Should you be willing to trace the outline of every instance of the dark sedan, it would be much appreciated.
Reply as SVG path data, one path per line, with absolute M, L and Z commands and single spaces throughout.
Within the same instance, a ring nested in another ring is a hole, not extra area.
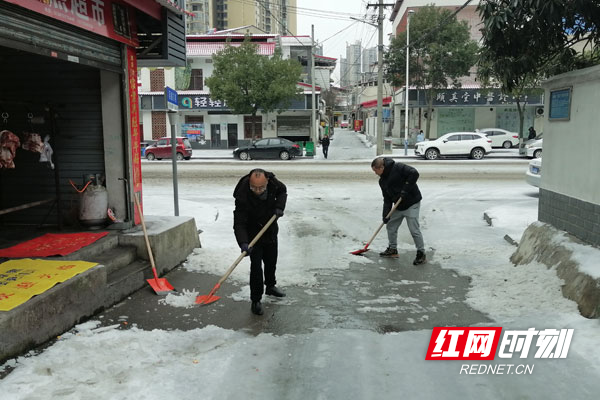
M 234 157 L 241 160 L 260 159 L 274 159 L 289 160 L 301 154 L 300 146 L 289 140 L 281 138 L 269 138 L 265 139 L 261 139 L 248 146 L 236 148 L 233 152 Z

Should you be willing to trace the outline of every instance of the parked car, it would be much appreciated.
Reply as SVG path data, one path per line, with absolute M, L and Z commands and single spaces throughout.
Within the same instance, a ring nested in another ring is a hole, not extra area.
M 543 133 L 539 133 L 534 139 L 528 139 L 524 141 L 524 143 L 525 145 L 530 144 L 542 139 L 543 137 Z
M 147 147 L 151 145 L 156 143 L 156 141 L 154 140 L 149 140 L 145 141 L 141 141 L 140 143 L 141 155 L 143 157 L 145 157 L 145 151 Z
M 540 140 L 534 140 L 524 145 L 527 152 L 527 156 L 531 158 L 540 158 L 542 155 L 542 151 L 543 139 L 538 139 Z
M 146 159 L 151 160 L 166 158 L 171 158 L 172 154 L 171 137 L 162 137 L 155 143 L 146 147 L 145 154 Z M 176 156 L 177 160 L 190 159 L 192 155 L 192 148 L 189 139 L 186 137 L 177 137 Z
M 340 127 L 343 128 L 348 128 L 349 124 L 349 121 L 347 120 L 342 120 L 340 123 Z
M 542 158 L 536 158 L 531 160 L 529 164 L 528 169 L 526 173 L 526 182 L 535 187 L 540 187 L 541 178 L 542 164 Z
M 289 140 L 281 138 L 269 138 L 265 139 L 261 139 L 248 146 L 240 147 L 236 148 L 233 152 L 234 157 L 241 160 L 260 159 L 275 159 L 288 160 L 300 155 L 300 146 L 297 144 Z
M 441 156 L 468 156 L 474 159 L 481 159 L 491 151 L 491 140 L 481 133 L 471 132 L 455 132 L 448 133 L 434 140 L 421 142 L 417 143 L 415 149 L 415 154 L 430 160 L 438 159 Z
M 518 133 L 508 131 L 503 129 L 495 128 L 487 128 L 483 129 L 479 129 L 479 132 L 485 134 L 488 138 L 492 140 L 491 147 L 502 147 L 506 149 L 513 147 L 518 145 L 519 141 Z

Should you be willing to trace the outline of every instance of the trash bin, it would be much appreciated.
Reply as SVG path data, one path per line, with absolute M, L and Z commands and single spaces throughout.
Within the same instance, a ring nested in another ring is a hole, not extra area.
M 384 152 L 388 154 L 391 154 L 392 152 L 392 138 L 390 137 L 388 138 L 384 138 Z
M 299 142 L 295 142 L 299 147 L 301 153 L 301 155 L 304 149 L 304 142 L 302 141 L 297 141 Z
M 308 142 L 306 142 L 305 153 L 306 156 L 314 156 L 315 154 L 315 149 L 314 142 L 310 141 Z

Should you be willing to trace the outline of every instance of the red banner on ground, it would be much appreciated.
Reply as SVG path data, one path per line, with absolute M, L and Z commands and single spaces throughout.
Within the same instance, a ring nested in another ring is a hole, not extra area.
M 85 233 L 54 234 L 46 234 L 37 238 L 33 239 L 5 249 L 0 249 L 0 257 L 14 258 L 37 257 L 46 257 L 59 255 L 64 256 L 70 254 L 83 247 L 91 244 L 108 234 L 108 232 L 92 233 Z

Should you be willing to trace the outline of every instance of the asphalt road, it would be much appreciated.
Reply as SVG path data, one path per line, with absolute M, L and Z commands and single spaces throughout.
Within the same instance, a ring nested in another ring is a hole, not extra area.
M 307 332 L 314 328 L 341 328 L 366 329 L 378 332 L 389 332 L 430 328 L 436 326 L 467 326 L 489 320 L 485 315 L 469 307 L 464 301 L 471 280 L 431 262 L 419 267 L 412 266 L 413 252 L 401 254 L 398 259 L 386 259 L 378 257 L 377 250 L 364 255 L 376 262 L 368 268 L 359 263 L 350 263 L 348 271 L 324 271 L 317 277 L 318 285 L 308 288 L 299 286 L 285 287 L 289 296 L 284 299 L 264 298 L 265 316 L 259 317 L 250 314 L 249 302 L 232 300 L 231 295 L 241 290 L 239 286 L 229 282 L 220 289 L 221 300 L 212 305 L 188 309 L 156 304 L 156 296 L 148 286 L 116 306 L 102 313 L 103 324 L 110 325 L 127 316 L 128 322 L 144 329 L 192 329 L 209 325 L 255 333 L 268 332 L 278 334 Z M 227 163 L 203 162 L 185 163 L 179 169 L 179 182 L 182 187 L 192 182 L 199 187 L 217 185 L 232 187 L 239 177 L 253 168 L 260 167 L 274 171 L 283 181 L 302 185 L 317 181 L 319 185 L 338 184 L 347 180 L 349 184 L 367 180 L 374 183 L 377 179 L 367 161 L 337 162 L 249 162 L 233 161 Z M 489 180 L 524 182 L 524 167 L 522 160 L 498 162 L 452 160 L 437 162 L 421 162 L 416 165 L 421 174 L 421 180 L 434 181 L 434 185 L 446 186 L 445 181 L 457 182 Z M 180 266 L 165 276 L 175 287 L 196 287 L 201 294 L 209 292 L 219 276 L 188 271 Z M 144 163 L 143 170 L 146 194 L 151 195 L 153 190 L 172 186 L 170 163 Z M 383 294 L 389 295 L 391 303 L 399 305 L 392 312 L 368 312 Z M 435 249 L 429 249 L 431 257 Z

